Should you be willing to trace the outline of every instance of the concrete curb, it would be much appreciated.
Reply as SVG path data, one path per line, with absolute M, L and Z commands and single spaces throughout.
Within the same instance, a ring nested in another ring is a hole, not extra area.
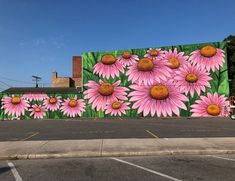
M 207 155 L 226 154 L 235 154 L 235 150 L 218 150 L 220 151 L 212 150 L 203 151 L 201 150 L 194 150 L 188 151 L 190 150 L 184 151 L 186 150 L 181 150 L 179 151 L 168 151 L 170 152 L 165 151 L 147 152 L 141 152 L 117 153 L 105 154 L 101 156 L 96 154 L 85 155 L 83 154 L 77 153 L 69 154 L 71 153 L 65 154 L 67 153 L 59 154 L 45 154 L 25 155 L 5 156 L 0 157 L 0 160 L 18 160 L 37 159 L 46 159 L 65 158 L 77 158 L 104 157 L 120 157 L 139 156 L 156 156 L 183 155 Z
M 149 156 L 172 155 L 198 155 L 221 154 L 235 154 L 235 140 L 234 136 L 229 138 L 180 138 L 158 139 L 122 139 L 78 140 L 35 141 L 20 141 L 4 142 L 0 142 L 0 160 L 35 159 L 63 158 L 82 157 L 109 157 L 132 156 Z

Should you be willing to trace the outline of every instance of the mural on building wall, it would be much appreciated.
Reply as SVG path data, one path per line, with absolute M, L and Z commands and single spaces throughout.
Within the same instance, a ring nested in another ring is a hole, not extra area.
M 204 116 L 228 116 L 230 110 L 228 101 L 229 91 L 227 66 L 226 55 L 226 41 L 219 43 L 213 43 L 155 48 L 131 49 L 120 51 L 98 52 L 83 53 L 83 93 L 75 94 L 20 94 L 16 95 L 6 94 L 0 94 L 0 119 L 9 119 L 15 117 L 23 119 L 62 118 L 79 117 L 105 117 L 116 116 L 139 117 L 145 116 L 154 117 L 189 116 L 201 117 Z
M 83 53 L 83 72 L 84 94 L 84 99 L 87 105 L 85 115 L 90 117 L 121 116 L 129 116 L 133 117 L 140 116 L 155 116 L 159 117 L 176 116 L 228 116 L 229 112 L 229 100 L 228 102 L 229 90 L 226 54 L 226 41 L 219 43 L 212 43 L 165 47 L 160 48 L 136 49 L 130 49 L 122 51 L 96 52 Z
M 28 119 L 59 118 L 81 117 L 83 112 L 85 111 L 85 103 L 80 94 L 38 94 L 32 93 L 34 94 L 22 94 L 14 95 L 4 94 L 0 96 L 1 100 L 1 105 L 0 119 L 13 119 L 11 118 Z

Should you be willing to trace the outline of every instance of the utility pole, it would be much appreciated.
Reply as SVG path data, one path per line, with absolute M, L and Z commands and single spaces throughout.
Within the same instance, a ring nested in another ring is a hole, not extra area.
M 32 80 L 35 81 L 36 85 L 36 89 L 38 87 L 38 83 L 41 79 L 41 77 L 36 76 L 32 76 Z

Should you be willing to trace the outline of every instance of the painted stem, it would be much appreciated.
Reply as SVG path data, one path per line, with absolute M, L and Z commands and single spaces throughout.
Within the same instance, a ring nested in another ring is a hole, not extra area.
M 221 69 L 219 69 L 219 72 L 217 76 L 217 81 L 218 79 L 217 86 L 217 91 L 218 93 L 220 83 L 221 71 Z
M 189 102 L 188 107 L 188 116 L 190 116 L 190 107 L 192 102 L 192 98 L 190 94 L 189 96 L 189 100 L 188 104 Z

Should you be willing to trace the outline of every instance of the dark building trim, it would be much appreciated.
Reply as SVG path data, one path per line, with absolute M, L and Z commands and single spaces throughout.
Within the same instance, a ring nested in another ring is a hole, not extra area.
M 81 92 L 81 88 L 73 88 L 57 87 L 37 87 L 39 88 L 31 87 L 13 87 L 8 89 L 7 89 L 1 92 L 1 93 L 16 94 L 34 93 L 40 93 L 53 94 L 57 93 L 60 94 L 64 94 L 75 93 L 73 94 L 79 93 Z

